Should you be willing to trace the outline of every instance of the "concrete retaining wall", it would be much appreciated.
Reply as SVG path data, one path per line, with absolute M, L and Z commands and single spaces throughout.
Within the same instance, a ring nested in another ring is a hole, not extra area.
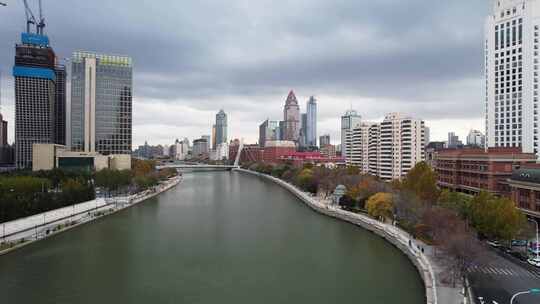
M 424 283 L 426 299 L 426 304 L 438 304 L 437 296 L 436 280 L 432 265 L 426 256 L 409 244 L 410 239 L 407 233 L 400 229 L 394 226 L 382 223 L 367 216 L 346 211 L 320 203 L 307 193 L 301 191 L 294 186 L 286 182 L 268 175 L 255 172 L 243 169 L 235 169 L 235 171 L 253 175 L 269 180 L 281 186 L 289 191 L 314 210 L 322 214 L 346 221 L 370 231 L 382 237 L 399 249 L 410 259 L 417 269 Z

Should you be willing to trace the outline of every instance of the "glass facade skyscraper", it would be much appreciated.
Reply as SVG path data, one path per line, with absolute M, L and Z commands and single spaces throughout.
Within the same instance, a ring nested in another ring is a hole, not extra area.
M 115 154 L 130 154 L 132 145 L 132 58 L 125 56 L 108 55 L 81 51 L 73 53 L 72 62 L 71 131 L 71 147 L 74 151 L 97 152 L 104 155 Z
M 216 114 L 215 135 L 215 142 L 216 146 L 223 143 L 227 143 L 227 117 L 226 113 L 222 110 L 221 110 Z
M 307 103 L 306 114 L 307 114 L 306 121 L 305 130 L 306 142 L 306 146 L 313 147 L 317 147 L 317 106 L 316 99 L 312 95 Z

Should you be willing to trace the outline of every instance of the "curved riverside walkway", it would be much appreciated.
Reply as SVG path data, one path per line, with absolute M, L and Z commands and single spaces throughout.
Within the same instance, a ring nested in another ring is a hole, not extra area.
M 411 260 L 418 270 L 425 286 L 426 300 L 426 304 L 449 304 L 468 303 L 464 297 L 463 288 L 455 288 L 442 282 L 442 277 L 444 277 L 445 269 L 442 259 L 436 257 L 433 253 L 433 248 L 417 240 L 412 240 L 409 234 L 395 226 L 383 223 L 364 215 L 350 212 L 331 206 L 329 201 L 324 201 L 298 189 L 294 186 L 280 179 L 265 174 L 243 169 L 234 169 L 234 171 L 253 175 L 261 177 L 271 181 L 283 187 L 289 191 L 311 208 L 319 213 L 343 220 L 368 230 L 384 238 L 403 252 Z
M 177 176 L 159 184 L 152 188 L 129 196 L 108 198 L 98 198 L 92 201 L 82 203 L 49 211 L 31 216 L 0 224 L 1 237 L 0 243 L 5 246 L 0 246 L 0 255 L 5 254 L 34 242 L 41 240 L 102 217 L 108 215 L 112 214 L 137 204 L 164 192 L 178 185 L 182 181 L 182 176 Z

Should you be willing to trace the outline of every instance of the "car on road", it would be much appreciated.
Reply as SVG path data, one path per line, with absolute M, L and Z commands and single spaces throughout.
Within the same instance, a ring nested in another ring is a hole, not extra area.
M 498 241 L 494 240 L 496 241 L 487 241 L 487 244 L 495 248 L 497 248 L 501 246 L 501 245 Z
M 522 261 L 526 262 L 528 259 L 526 255 L 522 253 L 516 251 L 512 251 L 511 253 L 510 251 L 510 255 Z
M 538 267 L 540 267 L 540 258 L 536 257 L 532 257 L 528 259 L 527 262 L 532 265 Z
M 511 246 L 514 247 L 526 247 L 528 242 L 526 241 L 528 240 L 512 240 L 511 242 Z

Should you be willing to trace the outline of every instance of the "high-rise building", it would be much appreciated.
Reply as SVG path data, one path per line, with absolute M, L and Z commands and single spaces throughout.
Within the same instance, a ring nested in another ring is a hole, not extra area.
M 16 44 L 15 61 L 12 74 L 15 78 L 15 122 L 16 164 L 17 168 L 29 168 L 32 164 L 32 158 L 33 144 L 42 143 L 55 143 L 55 105 L 57 101 L 56 96 L 56 55 L 50 46 L 48 37 L 42 34 L 22 33 L 21 38 L 21 44 Z
M 485 74 L 485 112 L 487 147 L 521 147 L 524 153 L 534 153 L 538 155 L 539 137 L 538 107 L 539 89 L 538 85 L 539 79 L 538 64 L 540 60 L 539 54 L 540 16 L 540 1 L 534 0 L 499 0 L 493 2 L 493 11 L 487 18 L 485 24 L 484 56 Z
M 185 137 L 182 141 L 176 140 L 175 143 L 175 159 L 178 160 L 183 160 L 187 159 L 189 154 L 190 144 L 189 140 Z
M 56 77 L 54 115 L 54 143 L 62 145 L 66 145 L 66 80 L 67 74 L 65 66 L 61 65 L 57 65 L 55 68 L 55 77 Z
M 269 141 L 275 141 L 280 140 L 280 138 L 279 121 L 274 121 L 267 119 L 259 126 L 259 143 L 260 147 L 265 147 L 266 142 Z
M 216 146 L 223 143 L 227 143 L 227 116 L 224 110 L 220 110 L 216 115 L 215 131 L 216 135 L 215 137 L 216 139 L 216 143 L 215 141 Z
M 216 126 L 215 123 L 212 127 L 212 143 L 211 145 L 213 150 L 215 150 L 217 146 L 216 141 L 217 140 L 216 137 Z
M 462 146 L 462 142 L 460 141 L 458 136 L 454 133 L 456 132 L 449 132 L 448 135 L 447 148 L 456 148 L 460 146 Z
M 324 135 L 320 136 L 319 141 L 320 146 L 321 148 L 331 144 L 331 139 L 329 134 Z
M 352 131 L 355 127 L 361 123 L 361 116 L 357 112 L 353 110 L 348 110 L 341 118 L 341 156 L 345 158 L 346 161 L 351 158 L 350 151 L 351 142 L 352 138 Z
M 284 108 L 284 135 L 282 139 L 288 141 L 293 141 L 298 143 L 300 135 L 300 111 L 297 99 L 293 91 L 291 90 L 286 100 Z
M 472 146 L 480 147 L 484 147 L 485 145 L 485 137 L 480 131 L 476 130 L 470 130 L 470 131 L 467 137 L 467 145 Z
M 349 157 L 346 161 L 348 165 L 357 166 L 364 174 L 368 173 L 380 177 L 381 179 L 388 180 L 400 179 L 405 175 L 418 163 L 425 160 L 425 137 L 424 121 L 409 117 L 396 113 L 389 113 L 381 124 L 367 123 L 363 123 L 357 124 L 350 134 Z
M 373 123 L 361 123 L 355 127 L 352 132 L 350 150 L 350 157 L 346 160 L 346 164 L 350 166 L 354 166 L 358 167 L 363 174 L 369 173 L 369 145 L 370 133 L 369 131 Z
M 425 160 L 425 146 L 424 121 L 405 116 L 398 113 L 390 113 L 385 118 L 380 127 L 379 149 L 380 153 L 378 169 L 379 169 L 379 177 L 385 180 L 400 179 L 405 175 L 418 163 Z
M 108 55 L 82 51 L 77 51 L 72 55 L 71 96 L 71 148 L 76 151 L 95 152 L 106 155 L 113 154 L 130 154 L 132 143 L 132 59 L 126 56 Z
M 307 145 L 307 115 L 306 113 L 302 113 L 301 116 L 301 124 L 299 138 L 299 146 L 302 147 L 306 147 Z
M 430 128 L 426 126 L 424 128 L 425 138 L 425 142 L 427 146 L 429 144 L 431 139 L 430 136 Z
M 3 117 L 0 113 L 0 146 L 4 146 L 8 145 L 8 132 L 7 134 L 8 128 L 8 122 L 4 120 L 3 121 Z
M 306 114 L 307 115 L 305 129 L 306 142 L 306 146 L 313 147 L 317 147 L 317 103 L 315 97 L 311 96 L 307 103 L 307 107 Z
M 279 121 L 279 140 L 284 140 L 285 136 L 286 129 L 286 125 L 285 121 Z
M 208 146 L 209 148 L 209 139 L 207 136 L 203 136 L 202 138 L 194 140 L 193 143 L 193 148 L 192 153 L 194 157 L 204 157 L 208 156 L 209 151 Z

